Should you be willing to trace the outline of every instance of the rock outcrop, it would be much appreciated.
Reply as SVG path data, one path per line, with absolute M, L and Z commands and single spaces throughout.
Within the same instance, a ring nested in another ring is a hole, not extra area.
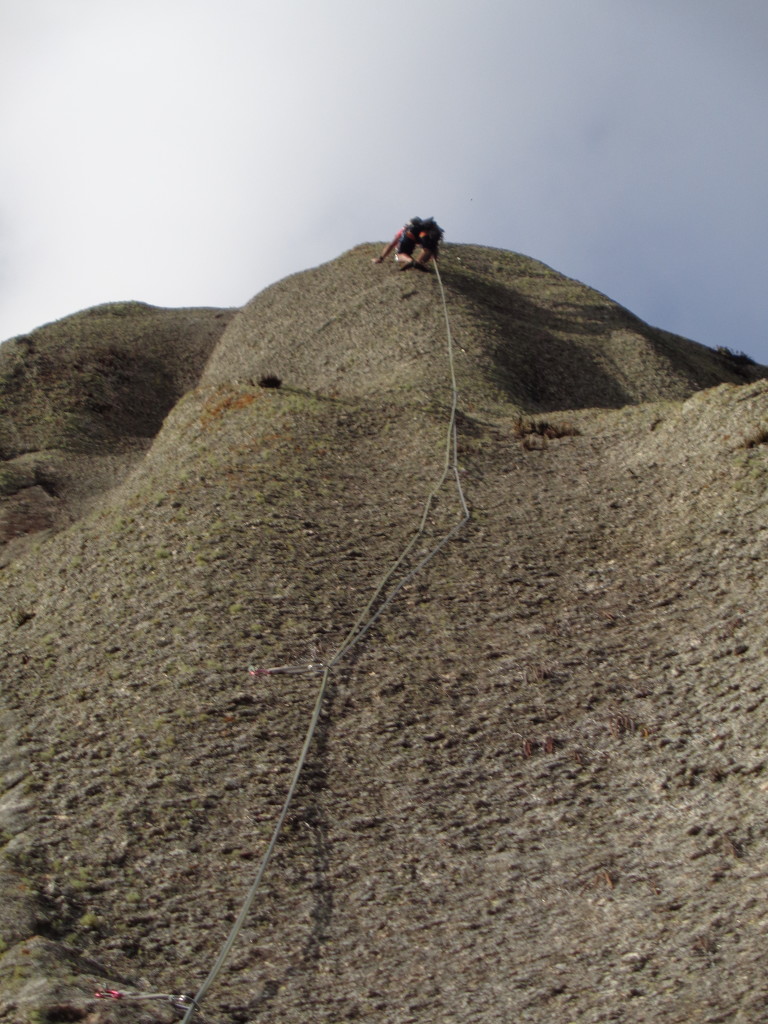
M 524 256 L 472 246 L 447 246 L 441 268 L 456 354 L 458 463 L 472 518 L 451 543 L 404 587 L 367 635 L 336 667 L 309 760 L 259 898 L 197 1019 L 235 1021 L 550 1022 L 750 1022 L 765 1016 L 766 759 L 768 391 L 767 369 L 650 327 L 608 299 Z M 285 795 L 316 697 L 317 674 L 248 674 L 248 668 L 328 662 L 411 538 L 444 459 L 450 402 L 445 322 L 436 278 L 369 263 L 377 248 L 363 245 L 331 263 L 280 282 L 238 311 L 156 311 L 128 303 L 130 332 L 114 306 L 88 312 L 1 347 L 3 517 L 6 524 L 2 587 L 2 802 L 0 1021 L 178 1021 L 173 1000 L 94 1000 L 97 987 L 150 994 L 194 994 L 210 969 L 245 896 Z M 396 572 L 403 575 L 458 518 L 457 500 L 446 485 L 430 505 L 422 538 Z

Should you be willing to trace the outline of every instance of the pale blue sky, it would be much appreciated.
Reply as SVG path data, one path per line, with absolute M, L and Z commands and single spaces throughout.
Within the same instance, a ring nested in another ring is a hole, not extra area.
M 601 290 L 649 322 L 714 346 L 725 345 L 768 364 L 766 245 L 768 225 L 768 4 L 760 0 L 424 0 L 409 4 L 384 4 L 370 0 L 50 0 L 0 0 L 0 339 L 97 303 L 134 298 L 160 305 L 241 305 L 270 282 L 337 256 L 359 242 L 386 239 L 412 214 L 436 216 L 450 241 L 485 244 L 526 253 Z

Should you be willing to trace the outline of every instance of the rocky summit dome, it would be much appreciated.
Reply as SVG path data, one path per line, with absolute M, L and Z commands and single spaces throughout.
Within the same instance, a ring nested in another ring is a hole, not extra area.
M 450 304 L 451 321 L 457 341 L 456 364 L 459 386 L 465 401 L 486 407 L 509 402 L 528 412 L 590 407 L 618 408 L 628 404 L 681 397 L 726 380 L 741 383 L 745 379 L 743 367 L 709 348 L 647 325 L 607 297 L 533 259 L 515 253 L 467 245 L 447 245 L 439 265 Z M 435 274 L 399 271 L 393 263 L 372 268 L 370 258 L 378 247 L 361 246 L 318 268 L 291 276 L 258 294 L 232 321 L 214 352 L 203 379 L 208 382 L 255 378 L 272 369 L 293 386 L 346 398 L 417 389 L 444 395 L 445 373 L 442 339 L 445 329 Z

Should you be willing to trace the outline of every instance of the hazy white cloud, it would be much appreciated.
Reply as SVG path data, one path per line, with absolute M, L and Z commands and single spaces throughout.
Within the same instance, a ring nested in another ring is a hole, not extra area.
M 98 302 L 132 297 L 163 305 L 239 305 L 272 281 L 332 257 L 361 241 L 387 237 L 414 212 L 436 215 L 451 238 L 523 251 L 604 291 L 649 321 L 713 345 L 725 343 L 767 363 L 764 239 L 768 228 L 768 129 L 766 123 L 768 7 L 750 0 L 647 0 L 642 6 L 625 0 L 520 0 L 516 2 L 429 0 L 394 7 L 361 0 L 286 0 L 280 5 L 248 0 L 25 0 L 0 12 L 0 129 L 6 155 L 0 166 L 0 338 Z

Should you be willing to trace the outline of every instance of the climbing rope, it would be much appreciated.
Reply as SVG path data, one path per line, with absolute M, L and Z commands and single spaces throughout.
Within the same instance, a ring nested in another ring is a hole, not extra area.
M 132 1001 L 157 1001 L 168 1002 L 177 1009 L 199 1009 L 189 996 L 182 994 L 148 993 L 125 991 L 114 989 L 99 989 L 94 994 L 95 999 L 108 999 L 119 1000 L 126 999 Z
M 400 592 L 470 520 L 470 513 L 461 484 L 457 458 L 458 452 L 456 426 L 458 396 L 453 353 L 453 343 L 444 288 L 436 262 L 435 267 L 445 322 L 451 393 L 450 414 L 446 437 L 444 462 L 439 480 L 428 495 L 418 527 L 398 558 L 384 575 L 337 650 L 326 664 L 288 665 L 265 669 L 249 666 L 251 676 L 279 673 L 322 673 L 313 710 L 283 805 L 245 900 L 213 966 L 194 997 L 174 997 L 186 1010 L 182 1024 L 188 1024 L 221 971 L 245 923 L 272 857 L 286 819 L 317 728 L 327 690 L 330 673 L 352 648 L 362 640 Z M 385 594 L 387 589 L 425 531 L 429 513 L 438 493 L 451 475 L 454 479 L 461 512 L 460 520 Z

